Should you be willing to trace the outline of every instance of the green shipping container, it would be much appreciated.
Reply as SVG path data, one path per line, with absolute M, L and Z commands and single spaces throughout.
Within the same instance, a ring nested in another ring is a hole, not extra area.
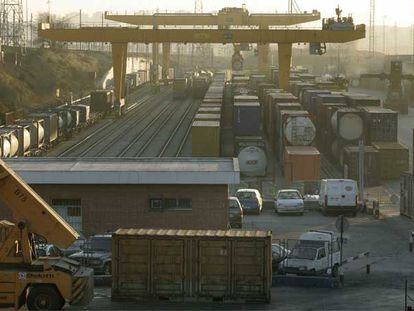
M 192 137 L 192 157 L 220 157 L 220 122 L 216 121 L 197 121 L 197 120 L 193 122 L 191 131 Z

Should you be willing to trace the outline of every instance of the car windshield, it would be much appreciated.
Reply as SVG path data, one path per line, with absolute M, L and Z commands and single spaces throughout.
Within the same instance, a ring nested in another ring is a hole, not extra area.
M 110 238 L 98 238 L 94 237 L 90 239 L 89 248 L 93 250 L 111 251 L 112 246 L 112 242 Z
M 317 250 L 316 248 L 300 247 L 296 247 L 298 248 L 294 248 L 288 257 L 292 259 L 307 259 L 312 260 L 316 258 Z
M 250 192 L 244 191 L 242 192 L 237 192 L 237 196 L 238 198 L 243 200 L 244 199 L 254 199 L 256 198 L 256 194 L 254 192 Z
M 283 192 L 279 193 L 278 198 L 279 199 L 283 200 L 296 199 L 301 199 L 301 198 L 298 192 L 294 191 L 289 191 L 291 192 L 285 191 L 287 192 Z

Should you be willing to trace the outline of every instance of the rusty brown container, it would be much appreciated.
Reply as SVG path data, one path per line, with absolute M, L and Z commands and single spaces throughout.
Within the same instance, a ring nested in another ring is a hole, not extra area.
M 271 265 L 272 258 L 271 249 L 272 235 L 270 231 L 236 231 L 194 230 L 119 229 L 113 234 L 112 245 L 113 249 L 112 278 L 112 300 L 158 300 L 191 301 L 262 301 L 269 302 L 271 298 L 272 270 Z
M 319 153 L 318 149 L 312 146 L 287 146 L 285 148 L 283 168 L 286 185 L 290 185 L 293 181 L 303 181 L 320 180 L 321 160 L 320 151 Z
M 210 114 L 221 114 L 221 107 L 200 107 L 197 113 L 205 114 L 209 113 Z
M 379 151 L 380 166 L 380 170 L 381 178 L 385 180 L 390 179 L 396 179 L 400 178 L 401 174 L 409 170 L 409 151 L 407 147 L 397 142 L 373 142 L 372 146 Z

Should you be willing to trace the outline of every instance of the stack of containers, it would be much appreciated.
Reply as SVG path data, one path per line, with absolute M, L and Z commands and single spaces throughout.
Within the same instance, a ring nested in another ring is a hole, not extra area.
M 267 165 L 266 149 L 262 133 L 262 112 L 258 96 L 246 95 L 234 95 L 233 112 L 233 130 L 235 146 L 234 145 L 235 155 L 239 158 L 240 172 L 246 176 L 265 176 Z
M 380 175 L 380 162 L 379 153 L 374 147 L 370 146 L 364 146 L 364 186 L 368 187 L 375 186 L 379 185 L 381 180 Z M 343 168 L 343 174 L 344 178 L 350 178 L 348 179 L 358 180 L 359 174 L 359 154 L 360 148 L 357 146 L 345 146 L 341 154 L 341 158 L 340 161 Z
M 249 87 L 252 89 L 257 89 L 258 84 L 266 81 L 266 76 L 263 74 L 251 74 L 250 77 L 249 83 Z
M 351 107 L 356 108 L 365 106 L 366 107 L 370 106 L 373 107 L 380 107 L 381 105 L 381 100 L 378 98 L 363 94 L 362 94 L 343 93 L 346 98 L 346 103 Z
M 385 180 L 399 178 L 401 174 L 409 169 L 409 152 L 407 147 L 398 142 L 398 113 L 392 110 L 374 106 L 362 107 L 359 108 L 363 111 L 366 133 L 364 139 L 367 145 L 372 145 L 379 153 L 379 160 L 378 171 L 380 174 L 379 178 Z M 372 98 L 370 102 L 375 102 Z
M 310 146 L 314 142 L 316 135 L 316 130 L 311 118 L 311 116 L 307 111 L 301 110 L 296 111 L 292 110 L 281 110 L 277 125 L 278 131 L 275 136 L 276 138 L 276 155 L 279 160 L 282 160 L 286 145 L 287 146 Z
M 191 130 L 192 138 L 192 156 L 197 157 L 220 157 L 220 146 L 222 107 L 224 95 L 224 88 L 225 78 L 224 74 L 218 74 L 213 77 L 211 85 L 208 88 L 201 104 L 194 118 Z
M 264 111 L 266 116 L 265 123 L 267 136 L 271 144 L 272 149 L 274 149 L 274 144 L 278 127 L 277 122 L 278 116 L 276 111 L 277 109 L 277 105 L 284 103 L 294 103 L 298 104 L 298 99 L 293 94 L 289 93 L 271 93 L 267 95 L 267 99 L 265 103 Z
M 331 153 L 333 160 L 339 163 L 340 156 L 343 148 L 348 145 L 358 145 L 359 141 L 364 137 L 364 120 L 363 122 L 364 115 L 362 111 L 357 109 L 351 108 L 341 108 L 334 112 L 331 118 L 332 131 L 335 135 L 331 145 Z
M 315 116 L 317 115 L 317 109 L 315 100 L 317 95 L 322 94 L 330 94 L 332 93 L 328 90 L 324 89 L 306 89 L 303 91 L 301 104 L 307 111 Z
M 319 105 L 318 118 L 317 127 L 316 125 L 317 133 L 317 145 L 320 151 L 326 154 L 331 154 L 331 147 L 334 140 L 335 136 L 332 130 L 331 120 L 333 115 L 337 110 L 342 108 L 346 108 L 347 106 L 346 104 L 336 103 L 324 103 Z

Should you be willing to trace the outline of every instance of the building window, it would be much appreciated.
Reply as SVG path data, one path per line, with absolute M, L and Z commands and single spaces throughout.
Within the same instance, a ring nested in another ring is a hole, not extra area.
M 52 208 L 68 223 L 77 231 L 82 231 L 82 214 L 81 199 L 52 199 Z
M 153 210 L 192 210 L 192 200 L 190 199 L 181 199 L 166 198 L 162 199 L 150 199 L 150 209 Z

